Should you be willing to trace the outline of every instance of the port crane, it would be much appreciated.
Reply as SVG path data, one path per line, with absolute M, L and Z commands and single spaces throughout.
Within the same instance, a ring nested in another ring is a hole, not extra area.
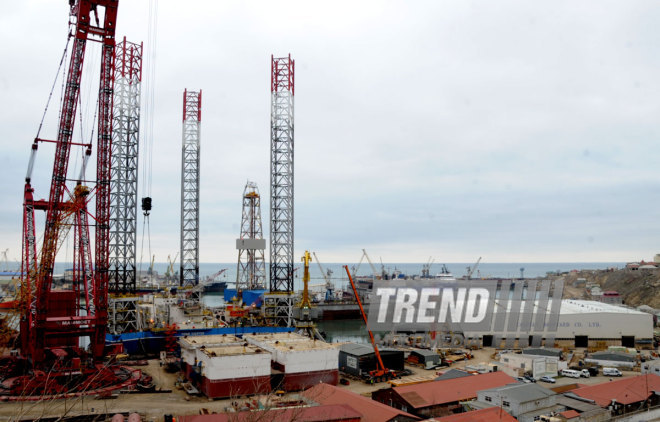
M 212 282 L 218 277 L 224 273 L 224 272 L 228 269 L 224 268 L 220 270 L 207 278 L 207 282 Z
M 383 362 L 372 332 L 368 326 L 368 320 L 352 277 L 349 270 L 348 266 L 345 265 L 344 268 L 347 274 L 356 299 L 360 309 L 362 317 L 365 323 L 365 326 L 369 334 L 370 338 L 377 360 L 377 368 L 369 372 L 369 381 L 373 383 L 377 383 L 400 377 L 396 371 L 386 368 Z
M 325 300 L 328 301 L 332 299 L 334 288 L 334 286 L 330 278 L 333 270 L 328 269 L 325 272 L 315 252 L 312 252 L 314 258 L 325 281 L 325 285 L 326 291 Z
M 375 267 L 366 251 L 366 249 L 362 249 L 363 253 L 363 256 L 366 257 L 367 260 L 370 266 L 374 276 L 374 279 L 380 279 L 381 277 Z
M 469 280 L 471 279 L 473 274 L 477 268 L 482 258 L 483 257 L 479 257 L 475 264 L 471 267 L 468 266 L 467 269 L 467 274 L 466 278 Z
M 430 273 L 430 269 L 433 264 L 435 260 L 435 258 L 429 257 L 429 259 L 426 264 L 423 265 L 422 272 L 422 278 L 431 278 Z

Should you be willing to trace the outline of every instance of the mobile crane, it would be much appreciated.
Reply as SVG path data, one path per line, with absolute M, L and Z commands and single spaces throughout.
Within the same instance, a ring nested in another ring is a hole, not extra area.
M 367 317 L 357 291 L 356 287 L 349 270 L 348 266 L 345 265 L 344 268 L 347 274 L 358 304 L 373 347 L 375 355 L 377 359 L 377 367 L 375 370 L 369 371 L 369 377 L 367 381 L 371 383 L 379 383 L 382 381 L 386 381 L 401 377 L 396 371 L 386 368 L 383 362 L 372 332 L 369 328 L 368 325 Z

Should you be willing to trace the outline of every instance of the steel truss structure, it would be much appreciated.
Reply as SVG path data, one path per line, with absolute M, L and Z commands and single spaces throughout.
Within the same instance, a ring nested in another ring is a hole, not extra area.
M 115 335 L 127 332 L 136 332 L 141 330 L 142 328 L 141 320 L 139 319 L 137 303 L 139 299 L 138 295 L 129 297 L 111 297 L 109 300 L 108 313 L 109 311 L 108 324 L 108 332 Z
M 272 296 L 274 324 L 291 326 L 294 288 L 293 277 L 294 266 L 293 262 L 294 231 L 294 90 L 295 63 L 290 56 L 282 58 L 271 57 L 271 148 L 270 167 L 271 173 L 270 184 L 270 291 L 278 297 Z
M 180 287 L 193 287 L 199 283 L 199 196 L 200 176 L 199 171 L 200 157 L 201 105 L 202 91 L 184 91 L 183 98 L 183 129 L 181 203 L 181 236 Z M 192 296 L 192 302 L 199 302 L 201 298 L 201 293 L 199 289 L 193 289 Z
M 33 142 L 24 193 L 22 280 L 21 303 L 22 309 L 21 332 L 22 353 L 36 369 L 47 365 L 46 361 L 63 358 L 62 354 L 72 356 L 85 354 L 78 346 L 80 337 L 89 337 L 92 358 L 99 363 L 104 357 L 105 337 L 107 318 L 109 247 L 112 114 L 114 81 L 115 33 L 118 0 L 79 0 L 71 3 L 70 35 L 74 38 L 61 108 L 57 139 L 53 141 L 37 138 Z M 101 42 L 101 65 L 98 98 L 98 131 L 96 183 L 93 190 L 83 185 L 85 165 L 91 154 L 92 144 L 73 143 L 73 131 L 80 90 L 86 45 L 88 40 Z M 48 200 L 34 200 L 34 190 L 31 185 L 31 176 L 38 145 L 42 142 L 52 142 L 56 144 L 52 176 Z M 54 265 L 58 249 L 73 226 L 74 235 L 73 280 L 71 290 L 52 291 Z M 85 157 L 80 175 L 74 187 L 67 186 L 69 157 L 73 145 L 85 147 Z M 37 253 L 34 210 L 46 210 L 46 219 L 42 249 Z M 95 247 L 92 253 L 89 231 L 88 204 L 93 197 L 96 203 L 95 220 Z
M 137 187 L 140 116 L 140 106 L 143 45 L 129 42 L 125 39 L 116 45 L 114 106 L 113 113 L 112 171 L 110 199 L 111 218 L 110 223 L 110 292 L 119 294 L 136 293 L 136 274 L 137 200 L 138 196 Z
M 239 291 L 245 289 L 249 290 L 264 289 L 266 280 L 265 261 L 264 257 L 265 241 L 263 238 L 263 233 L 261 216 L 260 195 L 256 183 L 248 181 L 244 189 L 243 196 L 241 227 L 240 237 L 237 241 L 238 257 L 236 287 Z

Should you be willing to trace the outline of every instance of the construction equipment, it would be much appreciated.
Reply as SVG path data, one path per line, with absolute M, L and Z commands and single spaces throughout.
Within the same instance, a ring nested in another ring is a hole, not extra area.
M 479 257 L 475 264 L 471 267 L 468 266 L 467 269 L 467 275 L 466 277 L 469 281 L 477 268 L 482 258 L 483 257 Z
M 430 273 L 430 269 L 435 260 L 434 258 L 430 257 L 426 264 L 423 265 L 421 277 L 424 278 L 431 278 Z
M 37 134 L 33 142 L 25 181 L 23 211 L 23 247 L 20 332 L 21 340 L 21 355 L 14 360 L 12 365 L 0 365 L 0 395 L 40 396 L 65 393 L 88 394 L 105 387 L 122 388 L 132 381 L 134 373 L 126 372 L 120 376 L 120 368 L 104 365 L 107 322 L 109 271 L 110 203 L 112 116 L 114 81 L 115 33 L 118 0 L 70 0 L 69 36 L 72 44 L 60 112 L 56 140 L 43 139 Z M 85 169 L 92 152 L 92 143 L 75 142 L 73 139 L 87 40 L 100 42 L 101 50 L 98 98 L 97 157 L 95 185 L 91 188 L 86 185 Z M 56 144 L 48 199 L 35 200 L 31 178 L 39 145 L 45 142 Z M 53 273 L 58 250 L 72 227 L 73 235 L 73 266 L 71 287 L 67 290 L 53 288 Z M 84 156 L 78 178 L 68 175 L 69 161 L 73 146 L 84 148 Z M 35 210 L 47 211 L 42 246 L 37 254 Z M 80 346 L 85 338 L 89 338 L 89 352 Z M 75 372 L 77 383 L 71 386 L 71 377 Z M 95 199 L 95 213 L 88 205 Z M 90 236 L 90 228 L 95 228 L 95 236 Z
M 309 252 L 307 250 L 301 259 L 304 264 L 303 285 L 303 290 L 301 299 L 296 308 L 296 313 L 295 324 L 297 329 L 307 334 L 311 338 L 322 340 L 324 339 L 318 331 L 314 322 L 316 318 L 315 308 L 313 309 L 309 294 L 309 283 L 310 279 L 309 268 L 309 264 L 312 260 Z
M 168 267 L 165 273 L 166 278 L 168 282 L 172 282 L 174 279 L 174 264 L 178 258 L 179 252 L 177 252 L 173 260 L 170 259 L 170 255 L 168 255 Z
M 385 367 L 372 332 L 369 328 L 368 325 L 367 317 L 357 291 L 355 284 L 348 268 L 345 264 L 344 268 L 347 274 L 362 315 L 367 330 L 377 359 L 377 369 L 370 371 L 367 381 L 371 383 L 378 383 L 382 381 L 386 381 L 400 377 L 396 371 L 389 369 Z
M 224 272 L 228 269 L 224 268 L 220 270 L 207 278 L 208 283 L 209 282 L 212 282 L 218 277 L 224 273 Z

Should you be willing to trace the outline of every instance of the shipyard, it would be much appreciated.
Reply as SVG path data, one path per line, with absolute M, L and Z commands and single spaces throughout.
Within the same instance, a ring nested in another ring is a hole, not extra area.
M 541 2 L 534 8 L 507 3 L 315 3 L 283 1 L 177 3 L 167 0 L 73 0 L 12 4 L 1 19 L 7 64 L 0 74 L 5 179 L 0 227 L 0 421 L 145 422 L 306 421 L 310 422 L 517 421 L 660 421 L 660 254 L 658 250 L 655 140 L 660 132 L 660 81 L 647 41 L 658 36 L 646 6 L 619 5 L 593 15 L 587 8 Z

